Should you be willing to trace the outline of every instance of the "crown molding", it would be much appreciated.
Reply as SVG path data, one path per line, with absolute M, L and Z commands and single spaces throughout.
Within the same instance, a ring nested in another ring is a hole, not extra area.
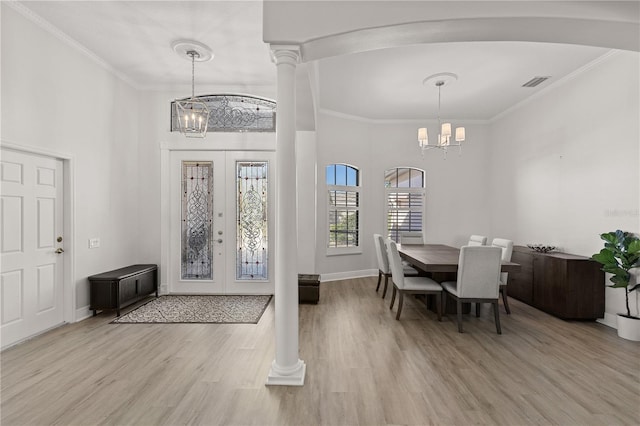
M 529 104 L 535 100 L 564 85 L 584 73 L 613 57 L 617 56 L 621 52 L 618 50 L 611 50 L 554 82 L 528 97 L 494 116 L 488 122 L 493 123 L 509 115 L 519 109 Z
M 49 22 L 20 2 L 16 0 L 2 0 L 2 2 L 10 7 L 24 17 L 42 29 L 46 31 L 67 45 L 76 50 L 85 56 L 135 89 L 139 89 L 138 84 L 127 76 L 119 71 L 109 64 L 103 59 L 54 25 Z
M 319 114 L 369 124 L 381 124 L 388 125 L 407 124 L 418 125 L 426 123 L 437 123 L 437 118 L 403 119 L 376 119 L 354 115 L 340 112 L 325 108 L 319 108 Z M 482 119 L 474 119 L 453 118 L 449 119 L 457 122 L 469 124 L 487 124 L 491 121 Z M 442 118 L 442 120 L 450 120 L 447 118 Z

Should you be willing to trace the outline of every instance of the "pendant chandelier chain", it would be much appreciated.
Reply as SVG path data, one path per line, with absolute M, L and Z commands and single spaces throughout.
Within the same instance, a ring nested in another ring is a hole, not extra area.
M 188 55 L 191 57 L 192 61 L 192 94 L 191 99 L 195 99 L 195 56 L 200 57 L 199 53 L 196 51 L 192 50 L 187 52 L 187 56 Z
M 192 60 L 192 100 L 195 96 L 194 97 L 195 78 L 195 55 L 192 54 L 191 56 Z
M 444 82 L 440 81 L 439 80 L 436 84 L 438 88 L 438 122 L 440 125 L 441 121 L 441 115 L 440 117 L 441 109 L 441 88 L 444 84 Z

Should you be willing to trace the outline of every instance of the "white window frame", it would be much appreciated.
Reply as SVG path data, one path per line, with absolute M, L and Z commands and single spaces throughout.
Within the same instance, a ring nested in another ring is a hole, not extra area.
M 414 167 L 403 167 L 399 166 L 397 167 L 393 167 L 385 170 L 385 177 L 388 170 L 407 169 L 416 170 L 423 173 L 422 187 L 385 187 L 385 197 L 384 204 L 385 222 L 387 237 L 391 238 L 389 224 L 389 213 L 391 210 L 389 206 L 389 198 L 391 193 L 399 193 L 420 194 L 422 201 L 422 207 L 409 207 L 409 211 L 412 212 L 416 211 L 420 213 L 420 229 L 412 230 L 410 231 L 421 232 L 425 235 L 425 222 L 426 200 L 426 192 L 425 188 L 426 184 L 426 172 L 422 169 Z
M 327 210 L 326 214 L 327 222 L 325 235 L 326 239 L 326 254 L 329 256 L 339 255 L 362 254 L 361 239 L 362 241 L 362 217 L 361 213 L 362 197 L 362 171 L 356 166 L 345 163 L 330 163 L 325 166 L 325 183 L 327 179 L 326 172 L 327 167 L 340 165 L 352 168 L 357 171 L 357 186 L 339 185 L 326 185 L 326 202 Z M 358 221 L 357 225 L 358 237 L 357 245 L 349 247 L 333 247 L 329 245 L 331 232 L 330 227 L 330 219 L 331 213 L 337 210 L 353 211 L 357 212 Z M 356 192 L 358 199 L 358 207 L 345 207 L 337 208 L 331 205 L 331 191 L 341 191 Z

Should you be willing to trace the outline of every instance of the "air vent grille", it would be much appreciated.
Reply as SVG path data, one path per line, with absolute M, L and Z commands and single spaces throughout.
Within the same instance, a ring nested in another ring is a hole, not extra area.
M 522 87 L 535 87 L 547 80 L 552 76 L 536 76 L 527 82 L 522 85 Z

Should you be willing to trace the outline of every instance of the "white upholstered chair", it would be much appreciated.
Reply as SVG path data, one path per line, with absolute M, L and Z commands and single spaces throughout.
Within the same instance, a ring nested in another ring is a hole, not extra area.
M 388 279 L 391 275 L 391 271 L 384 239 L 381 234 L 374 234 L 374 241 L 378 263 L 379 272 L 378 281 L 376 289 L 376 293 L 379 289 L 383 275 L 385 277 L 382 298 L 385 298 L 388 285 Z M 415 269 L 409 266 L 403 266 L 403 274 L 410 276 L 416 276 L 420 273 Z
M 513 250 L 513 242 L 510 240 L 498 238 L 494 238 L 491 245 L 494 247 L 499 247 L 502 251 L 502 255 L 501 260 L 504 262 L 510 262 Z M 507 296 L 508 272 L 501 272 L 500 281 L 500 287 L 499 289 L 503 299 L 503 303 L 507 314 L 510 314 L 510 309 L 508 303 Z
M 487 237 L 486 236 L 476 235 L 471 235 L 468 242 L 467 246 L 482 246 L 486 245 L 487 241 Z
M 463 246 L 460 251 L 457 281 L 447 281 L 441 283 L 446 295 L 456 300 L 458 331 L 463 333 L 462 318 L 462 303 L 492 303 L 494 312 L 496 329 L 497 333 L 501 335 L 498 304 L 502 249 L 497 247 L 483 246 Z
M 402 232 L 400 235 L 400 244 L 409 245 L 424 244 L 423 236 L 422 232 L 412 231 Z
M 440 284 L 430 278 L 423 276 L 406 276 L 403 272 L 403 266 L 398 252 L 396 243 L 391 240 L 386 240 L 387 251 L 392 274 L 393 290 L 390 307 L 392 310 L 397 292 L 399 293 L 399 302 L 396 319 L 399 320 L 403 305 L 404 294 L 417 294 L 434 295 L 436 298 L 438 320 L 441 321 L 442 313 L 442 288 Z

